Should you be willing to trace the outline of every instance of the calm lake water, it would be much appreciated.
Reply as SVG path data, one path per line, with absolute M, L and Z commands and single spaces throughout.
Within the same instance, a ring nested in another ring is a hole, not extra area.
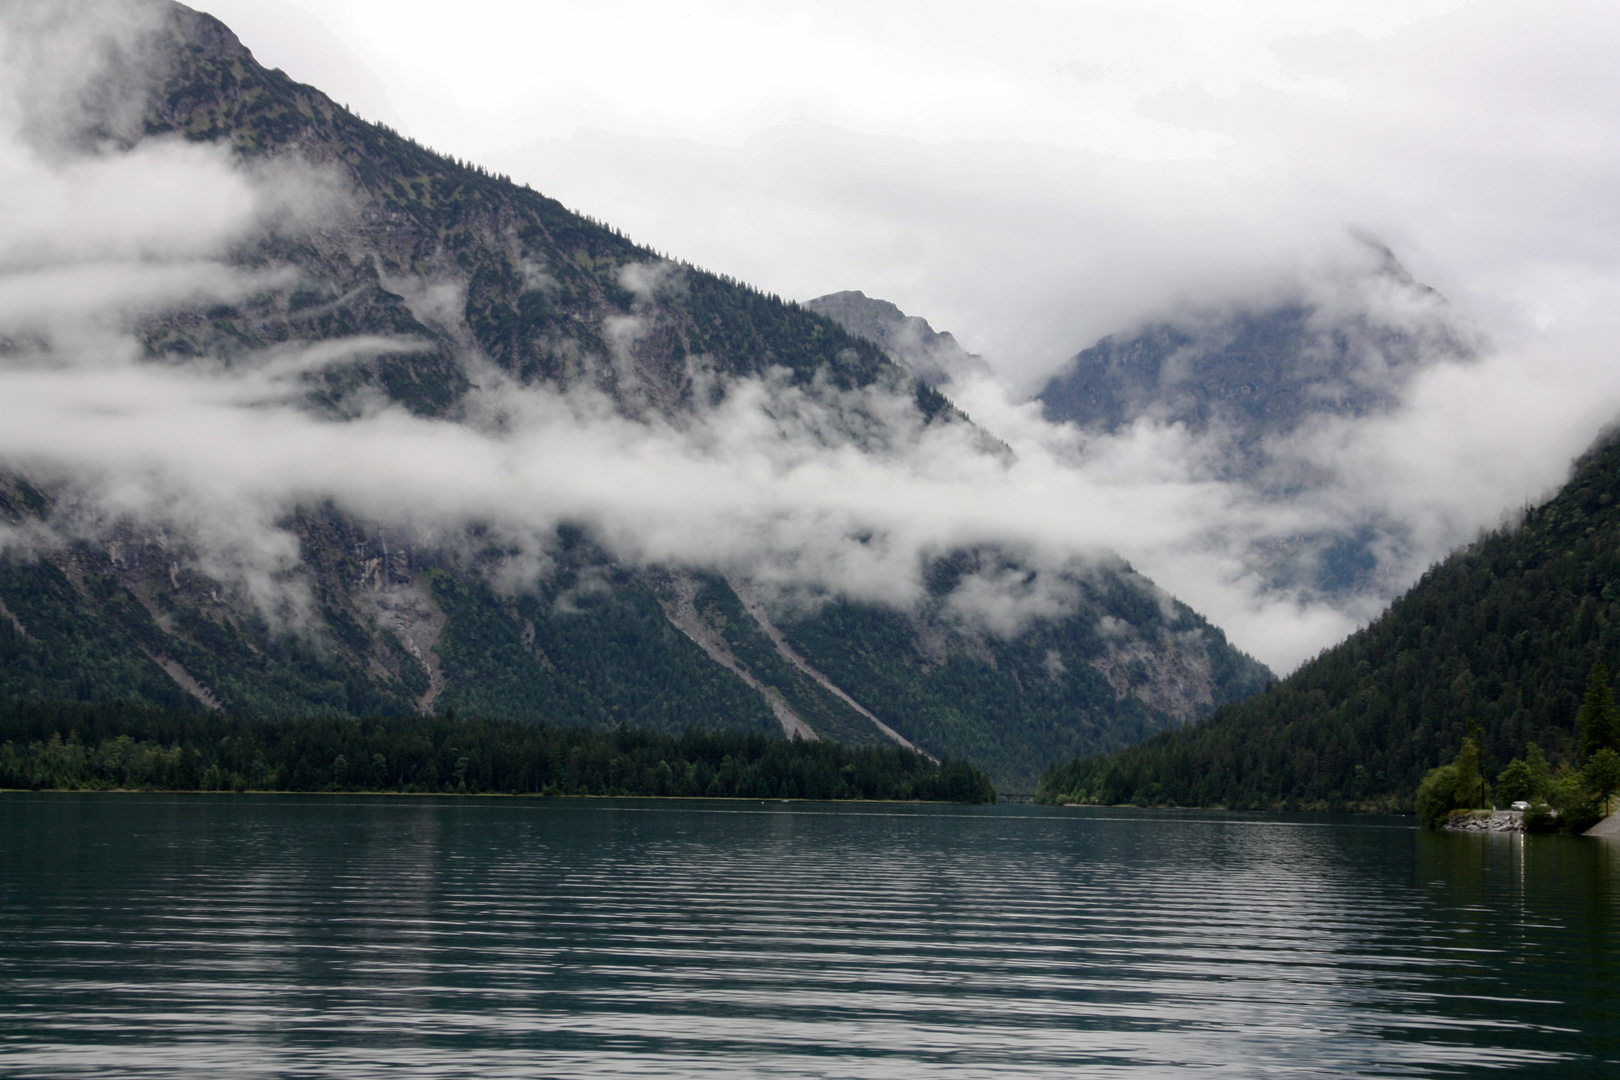
M 1430 835 L 1397 818 L 813 804 L 360 797 L 0 794 L 0 1074 L 9 1077 L 1022 1077 L 1620 1076 L 1620 845 L 1582 838 Z

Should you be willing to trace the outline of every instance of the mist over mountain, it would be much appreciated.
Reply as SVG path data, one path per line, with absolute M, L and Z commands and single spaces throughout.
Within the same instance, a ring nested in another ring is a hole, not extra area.
M 1186 533 L 1162 559 L 1179 571 L 1202 562 L 1208 573 L 1245 586 L 1274 629 L 1294 619 L 1332 614 L 1346 632 L 1373 616 L 1435 559 L 1471 535 L 1440 498 L 1399 506 L 1387 497 L 1389 471 L 1420 472 L 1428 461 L 1390 455 L 1373 470 L 1366 459 L 1380 428 L 1411 429 L 1429 380 L 1476 366 L 1487 347 L 1481 334 L 1436 291 L 1415 280 L 1387 246 L 1354 231 L 1331 257 L 1221 301 L 1185 302 L 1135 329 L 1106 337 L 1063 363 L 1032 395 L 1040 419 L 1028 415 L 1022 394 L 924 320 L 857 292 L 836 293 L 807 303 L 969 403 L 969 412 L 1028 454 L 1032 443 L 1071 460 L 1078 471 L 1114 474 L 1115 482 L 1150 489 L 1182 483 L 1200 506 Z M 1411 436 L 1407 431 L 1388 439 L 1392 448 Z
M 1200 448 L 1200 465 L 1213 478 L 1238 484 L 1268 504 L 1301 503 L 1314 492 L 1332 492 L 1336 465 L 1321 452 L 1320 433 L 1397 414 L 1418 375 L 1437 366 L 1469 363 L 1479 357 L 1480 337 L 1438 292 L 1415 280 L 1387 247 L 1368 237 L 1356 236 L 1350 259 L 1328 272 L 1301 276 L 1276 294 L 1209 307 L 1189 307 L 1130 332 L 1103 339 L 1070 359 L 1036 394 L 1046 419 L 1113 436 L 1137 423 L 1181 428 Z M 1341 602 L 1363 596 L 1390 598 L 1412 573 L 1413 557 L 1421 548 L 1409 523 L 1389 514 L 1364 512 L 1323 527 L 1302 529 L 1255 546 L 1252 562 L 1274 590 L 1294 589 Z
M 222 23 L 176 4 L 93 2 L 5 8 L 0 328 L 0 695 L 124 701 L 270 715 L 435 710 L 590 724 L 753 729 L 856 743 L 892 741 L 977 760 L 1016 791 L 1054 758 L 1124 745 L 1250 693 L 1269 674 L 1207 622 L 1108 552 L 1103 521 L 1079 531 L 1025 497 L 1055 466 L 1038 455 L 1022 462 L 876 345 L 803 308 L 653 252 L 531 190 L 363 121 L 315 90 L 262 67 Z

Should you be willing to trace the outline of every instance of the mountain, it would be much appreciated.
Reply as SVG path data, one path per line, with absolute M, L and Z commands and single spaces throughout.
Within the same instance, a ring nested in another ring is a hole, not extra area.
M 120 488 L 34 454 L 0 462 L 0 698 L 128 703 L 269 717 L 437 712 L 672 732 L 694 727 L 902 745 L 979 762 L 1005 790 L 1029 790 L 1045 762 L 1124 746 L 1249 694 L 1270 676 L 1208 623 L 1114 558 L 1044 569 L 992 545 L 927 550 L 920 598 L 907 605 L 751 577 L 726 557 L 680 564 L 639 558 L 601 520 L 568 519 L 535 533 L 498 529 L 472 511 L 455 529 L 422 520 L 415 491 L 343 502 L 315 487 L 275 508 L 267 529 L 228 519 L 136 470 Z M 121 329 L 147 368 L 229 387 L 295 355 L 290 399 L 251 403 L 232 415 L 241 430 L 289 408 L 332 429 L 401 430 L 403 412 L 438 441 L 471 432 L 495 441 L 529 409 L 579 417 L 630 440 L 673 432 L 701 443 L 715 418 L 763 399 L 746 417 L 770 429 L 751 450 L 887 458 L 912 440 L 976 431 L 942 394 L 830 319 L 722 276 L 671 261 L 523 186 L 428 150 L 260 64 L 221 22 L 176 4 L 131 6 L 143 19 L 137 47 L 91 51 L 117 61 L 111 74 L 75 100 L 88 110 L 52 151 L 91 165 L 178 141 L 223 148 L 244 176 L 297 175 L 336 207 L 238 237 L 214 273 L 251 275 L 243 295 L 120 310 Z M 67 363 L 73 333 L 0 326 L 0 361 L 43 369 Z M 1031 594 L 1058 599 L 1036 618 L 1007 620 L 1002 610 Z M 263 449 L 235 430 L 209 453 L 251 459 Z M 888 543 L 857 526 L 838 542 L 859 553 Z M 150 481 L 166 494 L 137 506 L 128 490 Z
M 868 297 L 860 291 L 846 291 L 824 295 L 805 302 L 804 307 L 833 321 L 851 334 L 879 345 L 891 359 L 907 368 L 926 384 L 939 389 L 964 376 L 987 376 L 991 374 L 989 366 L 980 356 L 966 352 L 950 332 L 936 332 L 924 318 L 907 315 L 897 306 L 887 301 Z
M 1528 512 L 1521 523 L 1486 536 L 1437 565 L 1372 624 L 1248 701 L 1221 708 L 1208 720 L 1114 755 L 1075 761 L 1048 771 L 1041 780 L 1042 797 L 1052 801 L 1138 802 L 1255 807 L 1408 809 L 1424 772 L 1455 757 L 1471 720 L 1481 725 L 1486 772 L 1492 776 L 1535 741 L 1553 762 L 1576 760 L 1576 717 L 1592 662 L 1601 659 L 1612 671 L 1620 660 L 1620 436 L 1609 434 L 1577 463 L 1572 478 L 1552 500 Z
M 1288 292 L 1277 298 L 1181 312 L 1174 318 L 1152 322 L 1128 334 L 1107 337 L 1074 356 L 1036 395 L 1048 420 L 1113 431 L 1144 417 L 1164 424 L 1183 423 L 1196 432 L 1224 429 L 1236 447 L 1253 454 L 1266 437 L 1286 434 L 1314 418 L 1337 415 L 1363 416 L 1390 409 L 1414 374 L 1435 361 L 1472 359 L 1475 347 L 1439 293 L 1415 280 L 1387 247 L 1361 237 L 1358 254 L 1369 263 Z M 1233 468 L 1253 467 L 1239 460 Z

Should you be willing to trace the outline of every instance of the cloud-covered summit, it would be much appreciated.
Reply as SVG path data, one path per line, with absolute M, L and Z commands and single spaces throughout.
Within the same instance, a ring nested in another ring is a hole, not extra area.
M 1428 365 L 1474 359 L 1477 335 L 1438 292 L 1414 280 L 1387 247 L 1364 239 L 1349 261 L 1329 273 L 1299 276 L 1276 295 L 1259 294 L 1215 306 L 1185 308 L 1131 333 L 1109 336 L 1074 356 L 1036 395 L 1047 418 L 1113 433 L 1141 418 L 1162 424 L 1182 424 L 1202 434 L 1224 427 L 1237 447 L 1252 451 L 1268 436 L 1284 436 L 1317 417 L 1382 415 L 1398 407 L 1410 382 Z

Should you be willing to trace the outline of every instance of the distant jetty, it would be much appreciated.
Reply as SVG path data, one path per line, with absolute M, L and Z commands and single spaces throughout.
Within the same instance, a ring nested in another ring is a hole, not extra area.
M 1443 827 L 1442 831 L 1463 832 L 1522 833 L 1526 831 L 1522 812 L 1515 810 L 1491 810 L 1457 811 Z M 1620 839 L 1620 810 L 1597 823 L 1581 835 L 1610 839 Z

